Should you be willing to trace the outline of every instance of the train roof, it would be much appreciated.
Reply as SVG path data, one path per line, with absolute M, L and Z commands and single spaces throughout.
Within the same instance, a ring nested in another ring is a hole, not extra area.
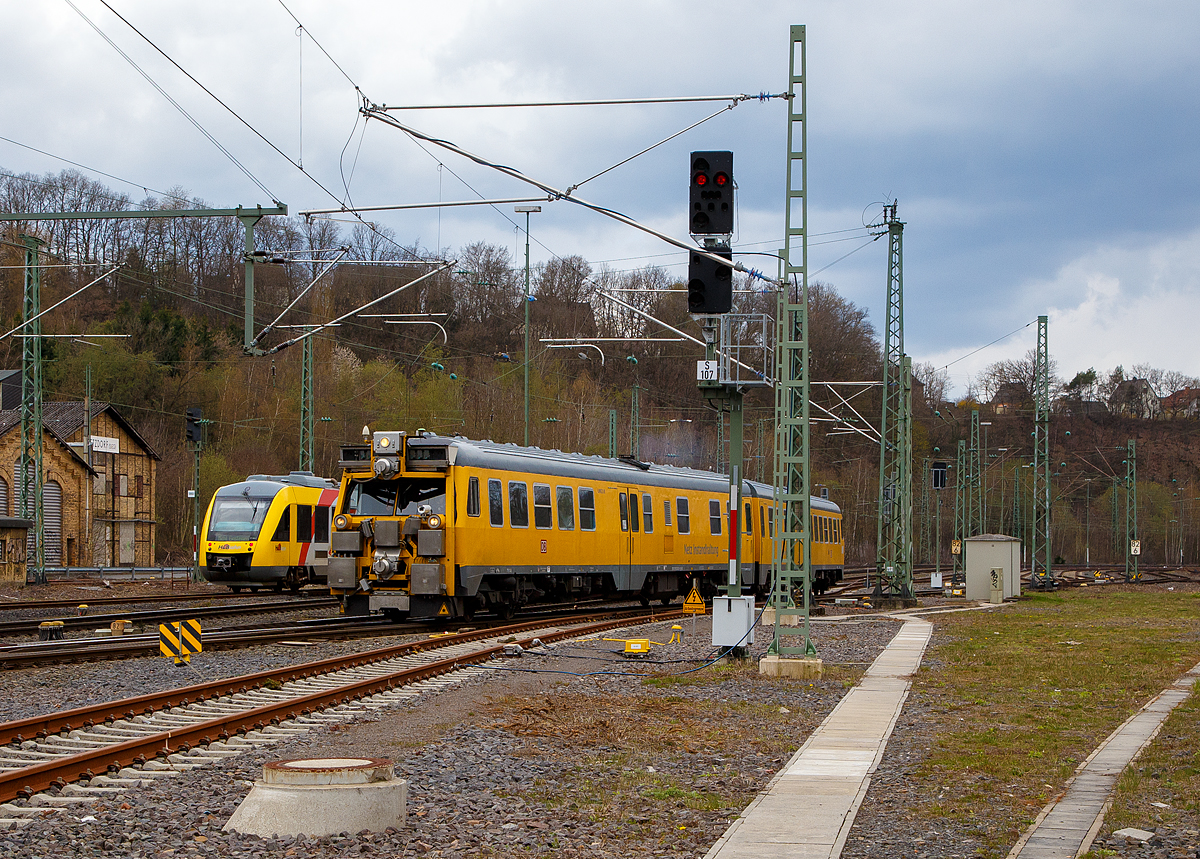
M 729 476 L 717 472 L 639 461 L 629 457 L 614 459 L 606 457 L 520 446 L 512 443 L 498 443 L 488 440 L 474 440 L 459 436 L 449 437 L 423 434 L 408 437 L 407 444 L 411 447 L 448 445 L 456 451 L 451 462 L 456 465 L 559 475 L 578 478 L 619 483 L 623 480 L 658 486 L 728 493 Z M 773 486 L 756 481 L 743 481 L 743 493 L 758 497 L 773 497 Z M 841 512 L 837 504 L 813 495 L 810 503 L 813 509 L 831 512 Z
M 274 495 L 286 487 L 291 486 L 321 489 L 339 489 L 338 482 L 328 478 L 318 477 L 309 472 L 293 472 L 287 475 L 250 475 L 247 480 L 221 487 L 217 492 L 218 495 L 225 496 L 240 494 L 247 490 L 256 496 Z

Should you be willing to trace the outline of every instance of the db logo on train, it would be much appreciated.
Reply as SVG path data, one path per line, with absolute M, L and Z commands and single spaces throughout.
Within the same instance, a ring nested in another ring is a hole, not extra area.
M 544 554 L 548 552 L 548 544 L 547 540 L 540 540 L 540 552 Z

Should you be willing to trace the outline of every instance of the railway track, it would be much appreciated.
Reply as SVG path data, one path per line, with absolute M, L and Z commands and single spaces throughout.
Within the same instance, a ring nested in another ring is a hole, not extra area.
M 156 624 L 167 621 L 194 618 L 208 618 L 291 611 L 299 611 L 337 606 L 339 601 L 330 597 L 302 600 L 290 600 L 217 606 L 200 606 L 95 615 L 69 616 L 55 619 L 62 620 L 65 629 L 94 628 L 98 625 L 107 625 L 116 620 L 127 620 L 134 624 Z M 27 635 L 36 634 L 40 623 L 50 619 L 45 617 L 0 622 L 0 636 Z
M 272 592 L 268 594 L 236 594 L 225 592 L 210 592 L 208 593 L 184 593 L 169 595 L 151 595 L 120 597 L 104 597 L 48 600 L 36 599 L 20 599 L 0 601 L 0 611 L 30 610 L 37 609 L 73 609 L 84 603 L 90 607 L 165 603 L 196 602 L 204 600 L 246 600 L 278 598 L 278 594 Z M 307 598 L 318 598 L 329 595 L 327 589 L 308 591 L 312 596 Z M 296 598 L 305 600 L 305 594 Z
M 334 617 L 310 619 L 272 626 L 234 627 L 203 632 L 204 650 L 242 648 L 288 641 L 339 640 L 386 635 L 414 635 L 455 632 L 459 628 L 490 629 L 506 622 L 499 619 L 479 618 L 472 621 L 417 623 L 397 623 L 378 617 Z M 57 641 L 0 646 L 0 671 L 42 665 L 134 658 L 159 653 L 159 637 L 156 629 L 151 633 L 113 637 L 68 639 Z M 603 610 L 595 605 L 581 608 L 557 609 L 526 615 L 530 623 L 567 621 L 580 616 L 593 616 Z
M 506 645 L 515 642 L 524 647 L 597 633 L 620 627 L 681 617 L 681 611 L 651 612 L 637 610 L 578 616 L 564 623 L 541 619 L 392 646 L 355 654 L 0 724 L 0 802 L 23 798 L 27 805 L 0 804 L 0 825 L 17 825 L 54 808 L 92 801 L 122 790 L 302 733 L 330 721 L 344 721 L 348 714 L 379 708 L 442 682 L 456 682 L 481 670 L 478 665 L 503 654 Z M 36 795 L 57 786 L 58 795 Z

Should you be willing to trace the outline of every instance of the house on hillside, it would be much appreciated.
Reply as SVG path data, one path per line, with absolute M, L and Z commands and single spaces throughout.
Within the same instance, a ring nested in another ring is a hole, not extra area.
M 1031 409 L 1033 405 L 1030 393 L 1024 384 L 1017 382 L 1005 382 L 1000 385 L 990 402 L 996 415 L 1013 414 L 1022 409 Z
M 1160 400 L 1148 381 L 1144 379 L 1131 379 L 1120 382 L 1110 397 L 1110 407 L 1114 413 L 1123 416 L 1144 419 L 1156 418 L 1161 410 Z
M 1192 418 L 1200 417 L 1200 388 L 1184 388 L 1161 399 L 1161 412 L 1164 417 L 1188 417 Z
M 47 402 L 43 404 L 43 513 L 45 524 L 45 561 L 50 566 L 149 566 L 155 562 L 156 516 L 154 493 L 158 456 L 121 414 L 108 403 L 92 402 L 89 421 L 84 402 Z M 0 410 L 0 516 L 18 515 L 18 466 L 21 446 L 20 409 Z

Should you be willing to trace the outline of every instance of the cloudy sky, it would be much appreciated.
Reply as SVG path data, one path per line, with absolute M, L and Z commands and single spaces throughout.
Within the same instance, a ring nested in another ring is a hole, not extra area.
M 1200 322 L 1200 50 L 1200 5 L 1192 0 L 986 3 L 957 0 L 778 2 L 458 2 L 271 0 L 107 0 L 0 0 L 6 27 L 0 61 L 1 136 L 87 166 L 92 176 L 130 194 L 181 188 L 217 207 L 286 201 L 292 212 L 339 205 L 346 196 L 361 206 L 526 196 L 529 187 L 359 116 L 356 89 L 377 105 L 425 105 L 781 92 L 787 85 L 789 24 L 808 25 L 810 268 L 880 320 L 885 294 L 886 244 L 869 240 L 862 228 L 893 197 L 905 222 L 906 347 L 916 360 L 948 366 L 957 391 L 989 361 L 1021 356 L 1033 345 L 1036 316 L 1050 316 L 1050 346 L 1063 374 L 1143 362 L 1200 376 L 1195 330 Z M 774 251 L 781 243 L 786 108 L 779 100 L 745 103 L 582 187 L 578 195 L 686 239 L 687 152 L 731 148 L 739 187 L 737 251 Z M 578 183 L 721 108 L 720 104 L 406 111 L 406 123 L 561 188 Z M 656 263 L 682 275 L 686 258 L 667 244 L 561 201 L 532 217 L 533 260 L 576 254 L 619 271 Z M 372 214 L 406 242 L 452 249 L 481 238 L 524 252 L 511 206 Z M 10 172 L 57 172 L 64 162 L 0 139 L 0 168 Z M 131 24 L 311 175 L 305 175 L 257 137 L 131 29 Z M 253 182 L 103 38 L 111 39 L 254 176 Z M 747 265 L 774 270 L 767 257 L 744 256 Z

